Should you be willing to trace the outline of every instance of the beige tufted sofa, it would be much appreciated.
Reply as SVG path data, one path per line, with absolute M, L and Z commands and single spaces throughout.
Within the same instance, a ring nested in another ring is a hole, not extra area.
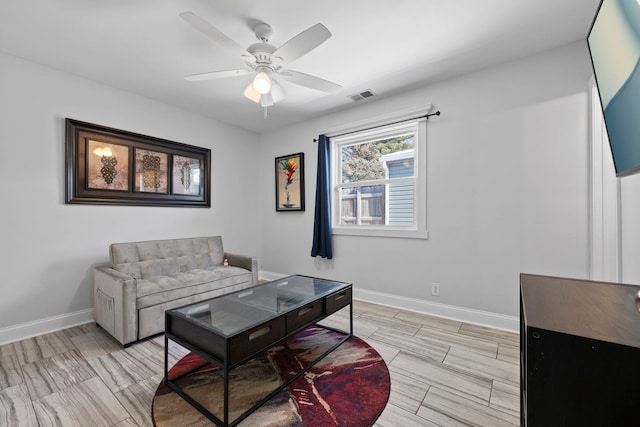
M 99 266 L 94 268 L 94 315 L 96 323 L 103 328 L 124 345 L 164 331 L 164 311 L 256 285 L 258 278 L 257 258 L 224 252 L 221 236 L 110 244 L 111 266 Z

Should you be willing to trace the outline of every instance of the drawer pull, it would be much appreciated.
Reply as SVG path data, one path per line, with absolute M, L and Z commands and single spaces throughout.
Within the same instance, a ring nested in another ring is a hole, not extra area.
M 313 310 L 313 306 L 311 306 L 302 309 L 298 311 L 298 316 L 302 316 L 312 311 Z
M 271 331 L 272 327 L 271 326 L 267 326 L 251 333 L 249 336 L 249 341 L 255 340 L 256 339 L 262 336 L 267 334 Z
M 334 301 L 337 301 L 345 297 L 346 296 L 346 292 L 343 292 L 339 294 L 334 298 Z

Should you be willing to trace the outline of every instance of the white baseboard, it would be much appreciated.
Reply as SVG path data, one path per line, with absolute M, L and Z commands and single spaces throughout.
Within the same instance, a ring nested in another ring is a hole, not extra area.
M 520 319 L 516 317 L 478 310 L 427 301 L 388 294 L 379 292 L 360 289 L 354 287 L 354 299 L 425 314 L 441 317 L 496 329 L 519 333 L 520 331 Z
M 449 305 L 411 298 L 398 296 L 379 292 L 366 290 L 354 287 L 353 294 L 353 299 L 425 314 L 440 317 L 511 332 L 520 333 L 520 321 L 519 317 L 510 316 L 478 310 Z M 266 280 L 275 280 L 287 276 L 286 274 L 264 271 L 259 271 L 259 278 Z
M 2 345 L 45 334 L 94 321 L 94 310 L 93 308 L 74 312 L 20 324 L 0 329 L 0 345 Z
M 520 329 L 520 322 L 518 317 L 508 316 L 495 313 L 404 297 L 379 292 L 360 289 L 354 287 L 354 299 L 426 314 L 518 333 Z M 91 322 L 94 320 L 92 308 L 20 324 L 0 329 L 0 345 L 2 345 L 56 331 Z M 259 279 L 272 280 L 288 276 L 284 274 L 260 270 Z

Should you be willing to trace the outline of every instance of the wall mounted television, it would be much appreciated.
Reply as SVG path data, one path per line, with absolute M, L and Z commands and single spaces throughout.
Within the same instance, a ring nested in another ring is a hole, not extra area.
M 640 77 L 640 0 L 602 0 L 590 29 L 587 40 L 601 103 L 617 177 L 640 173 Z

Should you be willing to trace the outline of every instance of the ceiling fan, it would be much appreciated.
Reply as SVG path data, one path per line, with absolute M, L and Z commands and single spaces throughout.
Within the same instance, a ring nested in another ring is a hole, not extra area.
M 186 81 L 198 81 L 256 74 L 254 78 L 244 91 L 244 96 L 257 103 L 266 108 L 284 99 L 286 95 L 284 90 L 278 82 L 276 77 L 298 85 L 326 92 L 331 92 L 341 89 L 340 85 L 318 77 L 293 70 L 283 69 L 283 66 L 301 57 L 314 49 L 331 37 L 329 30 L 323 25 L 319 23 L 305 30 L 292 38 L 278 48 L 268 43 L 273 33 L 272 27 L 265 23 L 258 23 L 253 29 L 255 36 L 260 42 L 253 44 L 245 49 L 212 25 L 193 13 L 185 12 L 179 15 L 191 25 L 230 53 L 238 56 L 245 61 L 247 68 L 215 71 L 185 76 Z

